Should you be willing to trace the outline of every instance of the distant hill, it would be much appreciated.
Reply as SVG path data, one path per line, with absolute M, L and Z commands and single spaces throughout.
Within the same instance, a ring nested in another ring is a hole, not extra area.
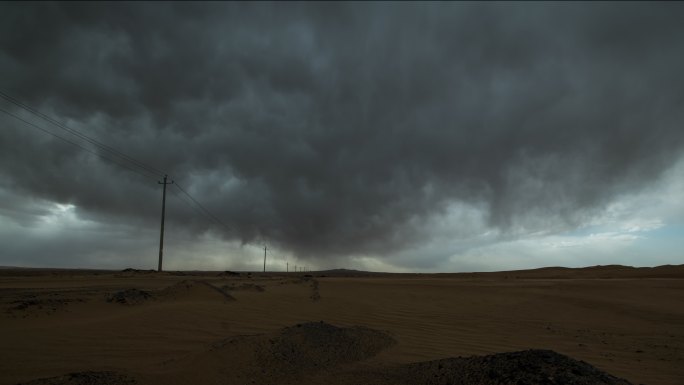
M 555 267 L 547 267 L 534 269 L 506 271 L 483 273 L 454 273 L 454 275 L 485 277 L 494 277 L 534 279 L 578 279 L 585 278 L 589 279 L 602 278 L 606 279 L 611 278 L 684 278 L 684 265 L 667 265 L 652 267 L 638 267 L 619 265 L 599 265 L 579 268 Z
M 636 267 L 620 265 L 598 265 L 593 266 L 574 268 L 556 266 L 532 269 L 490 272 L 438 273 L 399 273 L 375 272 L 341 268 L 327 270 L 303 272 L 244 272 L 232 273 L 237 276 L 252 276 L 309 275 L 317 277 L 427 277 L 432 276 L 436 277 L 469 279 L 473 278 L 482 279 L 616 279 L 639 278 L 684 278 L 684 265 L 665 265 L 653 267 Z M 4 266 L 0 266 L 0 276 L 20 276 L 114 274 L 136 272 L 173 275 L 201 276 L 221 274 L 225 276 L 226 272 L 209 271 L 166 271 L 158 273 L 154 270 L 136 270 L 132 269 L 116 270 L 76 269 L 54 268 L 35 268 Z

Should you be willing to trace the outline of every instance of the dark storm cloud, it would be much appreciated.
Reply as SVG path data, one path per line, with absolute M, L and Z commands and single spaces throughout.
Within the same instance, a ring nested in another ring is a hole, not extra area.
M 232 229 L 224 236 L 246 242 L 262 238 L 302 255 L 381 254 L 428 239 L 425 229 L 431 217 L 442 215 L 451 201 L 485 207 L 489 225 L 509 233 L 562 229 L 582 223 L 618 194 L 639 189 L 653 181 L 681 155 L 684 144 L 684 79 L 680 74 L 684 64 L 684 7 L 679 3 L 617 4 L 324 3 L 36 4 L 4 3 L 0 19 L 1 89 L 110 145 L 167 172 Z M 97 221 L 138 221 L 152 225 L 157 219 L 159 186 L 30 130 L 6 116 L 0 133 L 3 183 L 6 189 L 59 202 L 72 202 L 82 217 Z M 170 220 L 199 232 L 210 225 L 188 208 L 169 214 Z

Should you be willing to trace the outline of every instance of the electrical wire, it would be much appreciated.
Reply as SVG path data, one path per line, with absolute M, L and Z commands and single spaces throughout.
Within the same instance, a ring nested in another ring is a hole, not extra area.
M 90 149 L 70 140 L 54 133 L 36 124 L 26 120 L 13 113 L 6 110 L 0 107 L 0 111 L 22 122 L 48 134 L 65 142 L 74 146 L 78 147 L 83 150 L 104 160 L 108 161 L 128 170 L 144 177 L 149 178 L 156 179 L 156 176 L 151 175 L 148 173 L 132 168 L 127 165 L 121 163 L 107 157 Z
M 0 96 L 9 102 L 44 120 L 73 135 L 96 146 L 100 149 L 131 163 L 137 167 L 146 170 L 147 172 L 161 176 L 165 175 L 166 173 L 152 166 L 146 164 L 131 157 L 120 151 L 76 130 L 71 128 L 43 113 L 25 104 L 0 90 Z
M 181 201 L 187 205 L 197 213 L 201 215 L 202 216 L 206 217 L 206 214 L 199 209 L 194 205 L 186 198 L 185 198 L 174 190 L 172 189 L 171 189 L 167 191 L 169 191 L 177 198 Z
M 177 183 L 173 184 L 193 202 L 200 208 L 205 215 L 206 216 L 214 221 L 223 227 L 227 230 L 230 230 L 230 227 L 224 223 L 210 212 L 193 197 Z
M 135 159 L 115 149 L 63 124 L 1 91 L 0 96 L 11 103 L 69 133 L 93 145 L 111 155 L 118 157 L 119 159 L 115 160 L 82 145 L 59 135 L 0 107 L 0 111 L 18 120 L 43 132 L 81 149 L 104 160 L 111 162 L 119 166 L 144 177 L 154 179 L 165 176 L 167 174 L 160 170 Z M 171 189 L 173 194 L 199 214 L 203 215 L 228 230 L 231 228 L 214 215 L 201 204 L 191 195 L 177 183 L 173 183 L 190 201 L 184 198 Z M 129 162 L 131 164 L 120 163 L 120 159 Z M 137 169 L 133 168 L 130 164 L 139 168 Z

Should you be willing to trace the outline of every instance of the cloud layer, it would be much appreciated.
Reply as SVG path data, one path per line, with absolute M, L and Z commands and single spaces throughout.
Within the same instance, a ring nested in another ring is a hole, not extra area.
M 491 231 L 514 240 L 531 234 L 567 232 L 595 219 L 617 198 L 654 184 L 681 156 L 684 145 L 684 77 L 680 76 L 684 63 L 684 5 L 678 3 L 568 4 L 375 3 L 371 4 L 190 3 L 170 4 L 17 4 L 3 4 L 0 23 L 0 89 L 60 121 L 169 174 L 229 228 L 224 230 L 183 204 L 169 214 L 169 222 L 198 237 L 208 230 L 228 241 L 268 243 L 302 258 L 335 258 L 367 255 L 401 259 L 402 250 L 429 246 L 444 234 L 466 243 L 474 236 Z M 116 224 L 156 230 L 160 190 L 155 180 L 142 178 L 69 146 L 8 116 L 0 116 L 0 172 L 4 194 L 72 206 L 76 216 L 93 224 Z M 26 210 L 4 210 L 2 215 L 31 228 L 29 212 L 42 209 L 25 202 Z M 60 134 L 66 134 L 4 102 L 1 107 Z

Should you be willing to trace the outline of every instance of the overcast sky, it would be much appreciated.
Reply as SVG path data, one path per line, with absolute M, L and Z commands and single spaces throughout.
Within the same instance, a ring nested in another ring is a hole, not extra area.
M 224 225 L 207 217 L 175 184 L 168 187 L 165 257 L 166 269 L 261 270 L 264 243 L 270 248 L 269 270 L 284 270 L 287 262 L 312 269 L 334 267 L 391 271 L 465 271 L 610 264 L 647 266 L 682 263 L 681 240 L 684 236 L 684 3 L 194 3 L 0 3 L 0 92 L 153 168 L 142 170 L 126 160 L 116 159 L 137 174 L 90 153 L 114 159 L 113 155 L 0 97 L 0 116 L 0 265 L 105 268 L 157 268 L 162 187 L 157 182 L 164 172 Z M 87 152 L 42 131 L 36 125 L 92 151 Z

